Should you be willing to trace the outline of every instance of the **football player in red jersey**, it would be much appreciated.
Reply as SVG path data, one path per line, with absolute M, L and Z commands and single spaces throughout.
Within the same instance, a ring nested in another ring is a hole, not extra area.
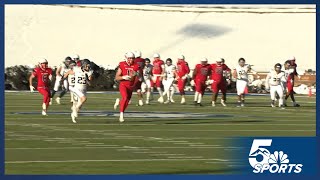
M 300 105 L 296 103 L 294 95 L 293 86 L 294 88 L 294 79 L 295 75 L 298 75 L 296 71 L 296 66 L 297 66 L 294 61 L 287 60 L 284 65 L 285 71 L 284 69 L 286 80 L 287 80 L 285 85 L 286 89 L 286 94 L 284 100 L 284 106 L 287 106 L 286 102 L 289 96 L 290 96 L 291 99 L 294 107 L 300 107 Z
M 152 73 L 153 75 L 152 80 L 156 87 L 159 93 L 160 98 L 159 96 L 158 102 L 163 103 L 164 103 L 163 93 L 161 87 L 163 78 L 165 74 L 165 68 L 164 61 L 160 59 L 160 55 L 157 53 L 152 57 L 154 57 Z
M 134 52 L 135 58 L 134 63 L 137 64 L 138 64 L 139 68 L 139 75 L 135 80 L 135 89 L 137 93 L 139 102 L 138 103 L 139 106 L 143 106 L 143 99 L 142 95 L 141 88 L 143 77 L 143 71 L 145 63 L 145 59 L 143 58 L 141 58 L 141 53 L 140 51 L 136 51 Z
M 50 91 L 49 84 L 52 79 L 52 69 L 50 68 L 48 68 L 48 61 L 45 59 L 43 58 L 39 60 L 39 64 L 38 67 L 34 68 L 34 69 L 30 77 L 29 76 L 29 81 L 30 91 L 33 92 L 34 92 L 35 87 L 34 89 L 33 84 L 32 82 L 34 77 L 35 78 L 36 77 L 38 81 L 37 86 L 37 91 L 43 95 L 42 114 L 43 116 L 47 115 L 47 110 L 49 106 L 50 100 Z
M 225 101 L 226 103 L 226 89 L 227 91 L 226 81 L 224 77 L 223 76 L 223 71 L 225 71 L 228 73 L 232 72 L 231 71 L 229 67 L 225 64 L 222 64 L 222 59 L 220 59 L 216 61 L 216 64 L 211 64 L 211 76 L 210 81 L 213 95 L 212 96 L 212 106 L 215 106 L 216 100 L 220 89 L 222 93 L 221 105 L 226 106 Z
M 193 78 L 195 85 L 195 91 L 194 104 L 197 105 L 202 106 L 201 102 L 206 88 L 207 87 L 206 82 L 208 77 L 211 73 L 211 66 L 208 62 L 207 58 L 203 58 L 201 61 L 201 63 L 196 65 L 193 72 Z
M 120 104 L 120 116 L 119 120 L 120 122 L 124 122 L 124 112 L 128 105 L 132 95 L 134 88 L 135 79 L 139 73 L 139 68 L 138 64 L 135 64 L 134 61 L 135 57 L 133 53 L 129 52 L 125 54 L 125 58 L 126 60 L 119 63 L 119 67 L 116 74 L 115 79 L 118 81 L 120 81 L 119 85 L 119 89 L 122 99 L 121 97 Z
M 185 92 L 184 90 L 186 82 L 187 77 L 190 72 L 190 69 L 187 62 L 186 63 L 185 58 L 182 54 L 179 58 L 178 56 L 177 66 L 176 75 L 178 83 L 178 89 L 181 96 L 181 104 L 184 104 L 185 102 Z

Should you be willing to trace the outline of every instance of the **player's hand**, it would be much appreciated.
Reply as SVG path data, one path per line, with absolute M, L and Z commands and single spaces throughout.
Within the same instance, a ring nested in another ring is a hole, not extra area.
M 194 80 L 191 80 L 190 83 L 191 86 L 195 86 L 195 84 Z
M 130 80 L 131 78 L 131 76 L 127 75 L 121 77 L 123 78 L 121 79 L 126 80 Z
M 30 92 L 33 93 L 35 89 L 31 84 L 30 88 Z

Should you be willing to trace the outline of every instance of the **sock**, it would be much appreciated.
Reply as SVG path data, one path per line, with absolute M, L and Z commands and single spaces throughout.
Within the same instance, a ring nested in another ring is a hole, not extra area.
M 197 101 L 198 99 L 199 93 L 197 92 L 195 92 L 194 101 Z
M 202 99 L 202 94 L 199 94 L 197 103 L 201 103 Z
M 157 89 L 159 93 L 160 97 L 164 96 L 163 95 L 163 93 L 160 87 L 157 88 Z
M 151 93 L 151 92 L 148 91 L 146 94 L 146 100 L 149 101 Z
M 175 92 L 173 91 L 175 90 L 171 90 L 170 93 L 170 99 L 173 100 L 173 96 Z
M 45 103 L 42 104 L 42 108 L 45 112 L 47 108 L 47 107 Z
M 53 90 L 51 96 L 51 98 L 53 98 L 56 92 L 57 91 Z
M 60 93 L 59 98 L 61 98 L 65 95 L 67 91 L 65 90 L 64 90 Z

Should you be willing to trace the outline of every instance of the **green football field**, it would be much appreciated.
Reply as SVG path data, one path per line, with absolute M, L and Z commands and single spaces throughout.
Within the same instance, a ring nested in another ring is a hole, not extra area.
M 118 110 L 113 110 L 113 103 L 118 94 L 88 94 L 88 100 L 79 116 L 77 124 L 73 124 L 70 117 L 70 95 L 65 95 L 60 106 L 55 103 L 51 106 L 47 117 L 41 116 L 41 96 L 37 93 L 22 92 L 16 93 L 5 93 L 5 174 L 12 174 L 218 174 L 233 173 L 237 171 L 237 165 L 228 155 L 238 147 L 234 147 L 228 142 L 232 137 L 251 136 L 257 137 L 262 136 L 315 136 L 316 130 L 316 97 L 297 96 L 297 100 L 300 104 L 301 108 L 288 107 L 284 109 L 270 107 L 269 96 L 247 96 L 246 107 L 236 108 L 236 96 L 228 96 L 228 107 L 223 107 L 219 104 L 215 107 L 210 106 L 210 96 L 204 96 L 204 107 L 195 107 L 192 103 L 193 96 L 187 96 L 187 105 L 173 104 L 159 104 L 153 101 L 151 105 L 136 106 L 137 100 L 135 94 L 125 116 L 125 122 L 121 124 L 118 121 Z M 174 99 L 178 102 L 180 98 L 176 95 Z

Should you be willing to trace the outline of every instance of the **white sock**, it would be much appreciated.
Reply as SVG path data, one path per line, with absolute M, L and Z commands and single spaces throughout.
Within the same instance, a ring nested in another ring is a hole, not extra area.
M 160 87 L 157 88 L 157 89 L 159 93 L 160 97 L 164 96 L 163 95 L 163 93 Z
M 199 93 L 197 92 L 195 92 L 194 101 L 198 101 L 198 99 Z
M 170 93 L 170 99 L 173 100 L 173 96 L 175 92 L 173 91 L 175 90 L 171 90 Z
M 151 92 L 149 90 L 146 94 L 146 100 L 149 101 Z
M 42 108 L 45 112 L 47 108 L 47 107 L 45 103 L 42 104 Z
M 120 118 L 123 118 L 124 116 L 123 112 L 120 112 Z
M 198 99 L 197 103 L 201 103 L 202 99 L 202 94 L 199 93 Z

